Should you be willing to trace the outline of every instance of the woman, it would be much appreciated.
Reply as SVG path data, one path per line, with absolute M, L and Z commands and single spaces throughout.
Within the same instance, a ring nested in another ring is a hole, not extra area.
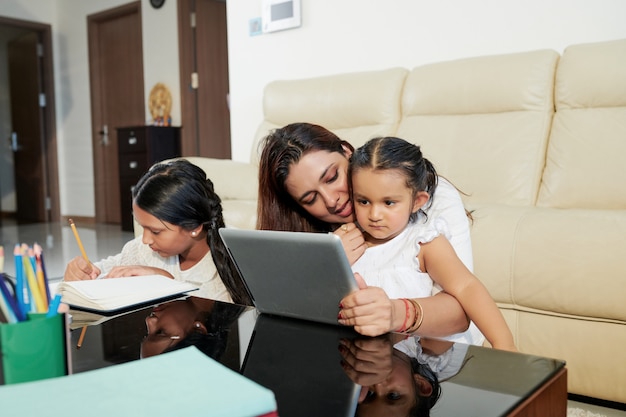
M 310 232 L 332 232 L 340 237 L 350 263 L 354 263 L 363 253 L 366 247 L 362 233 L 355 224 L 348 179 L 349 159 L 354 149 L 350 144 L 321 126 L 307 123 L 295 123 L 272 131 L 261 143 L 262 149 L 259 168 L 259 195 L 257 219 L 257 228 L 263 230 L 276 230 Z M 356 277 L 362 289 L 349 295 L 341 301 L 341 314 L 342 323 L 353 326 L 362 334 L 374 336 L 399 329 L 394 323 L 403 323 L 405 315 L 405 306 L 401 299 L 390 300 L 382 289 L 367 286 L 357 273 Z M 446 179 L 440 178 L 439 187 L 424 210 L 429 218 L 442 217 L 447 221 L 451 236 L 450 242 L 465 265 L 473 270 L 468 218 L 457 190 Z M 459 302 L 452 296 L 440 292 L 434 296 L 418 299 L 423 311 L 418 334 L 436 337 L 442 337 L 461 332 L 468 328 L 469 322 Z
M 102 277 L 113 278 L 118 277 L 156 274 L 191 283 L 199 287 L 199 291 L 195 295 L 220 301 L 251 305 L 251 300 L 240 276 L 219 236 L 218 229 L 224 226 L 220 197 L 214 191 L 213 184 L 202 169 L 184 159 L 165 163 L 156 164 L 142 177 L 133 189 L 133 212 L 135 219 L 143 228 L 143 234 L 127 243 L 119 254 L 91 264 L 80 257 L 74 258 L 65 269 L 64 281 L 81 280 Z

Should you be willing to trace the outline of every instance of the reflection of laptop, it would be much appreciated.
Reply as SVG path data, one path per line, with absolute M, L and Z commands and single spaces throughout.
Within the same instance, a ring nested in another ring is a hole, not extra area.
M 237 266 L 257 309 L 262 313 L 298 318 L 327 323 L 336 324 L 340 301 L 345 295 L 358 288 L 340 240 L 336 235 L 327 233 L 311 233 L 233 229 L 221 228 L 219 232 L 234 262 Z
M 241 373 L 252 380 L 272 390 L 275 394 L 278 406 L 278 414 L 282 417 L 335 417 L 354 417 L 361 386 L 352 381 L 343 370 L 341 363 L 342 358 L 338 348 L 341 338 L 352 339 L 362 337 L 350 328 L 261 314 L 257 319 L 252 337 L 242 366 Z

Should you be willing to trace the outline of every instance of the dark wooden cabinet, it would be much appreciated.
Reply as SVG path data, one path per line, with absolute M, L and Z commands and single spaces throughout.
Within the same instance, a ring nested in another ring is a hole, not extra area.
M 132 189 L 143 174 L 155 163 L 167 159 L 181 156 L 180 133 L 180 127 L 140 126 L 135 127 L 125 127 L 117 129 L 118 141 L 118 147 L 121 212 L 121 225 L 123 231 L 133 231 L 132 200 Z

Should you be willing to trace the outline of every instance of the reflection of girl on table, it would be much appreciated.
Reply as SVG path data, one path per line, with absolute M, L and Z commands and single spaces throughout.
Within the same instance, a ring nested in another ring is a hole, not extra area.
M 143 228 L 142 236 L 136 238 L 127 243 L 119 254 L 91 264 L 80 257 L 75 258 L 67 265 L 64 280 L 81 280 L 102 277 L 113 278 L 117 277 L 159 274 L 181 281 L 189 282 L 199 287 L 197 296 L 249 305 L 251 301 L 243 283 L 218 234 L 218 229 L 224 226 L 220 197 L 214 192 L 213 185 L 202 169 L 185 160 L 177 160 L 167 163 L 156 164 L 144 175 L 133 189 L 133 212 L 135 219 Z
M 244 307 L 238 308 L 230 304 L 225 304 L 212 300 L 196 297 L 189 297 L 183 300 L 176 300 L 156 306 L 145 320 L 147 330 L 147 334 L 141 344 L 141 357 L 144 358 L 190 346 L 194 346 L 215 360 L 220 359 L 226 347 L 231 326 L 243 312 Z
M 362 386 L 358 401 L 356 416 L 428 416 L 431 409 L 439 399 L 441 392 L 438 375 L 431 369 L 427 363 L 419 361 L 417 357 L 417 351 L 414 344 L 409 344 L 403 349 L 397 349 L 399 334 L 390 334 L 376 338 L 366 339 L 342 340 L 340 351 L 343 359 L 342 366 L 351 380 Z
M 458 257 L 446 237 L 447 225 L 442 219 L 434 218 L 425 223 L 423 210 L 436 190 L 438 177 L 434 167 L 422 154 L 419 147 L 399 138 L 386 137 L 373 139 L 353 153 L 350 163 L 353 199 L 357 222 L 363 231 L 368 248 L 353 266 L 354 272 L 360 272 L 367 284 L 383 288 L 390 296 L 421 297 L 431 294 L 434 282 L 459 301 L 470 318 L 477 326 L 494 348 L 516 351 L 511 333 L 500 311 L 484 286 L 467 268 Z M 411 299 L 399 301 L 394 318 L 401 331 L 413 332 L 419 328 L 419 318 L 422 314 L 419 303 Z M 359 306 L 359 301 L 352 294 L 343 299 L 342 324 L 353 324 L 360 315 L 367 314 L 368 305 Z

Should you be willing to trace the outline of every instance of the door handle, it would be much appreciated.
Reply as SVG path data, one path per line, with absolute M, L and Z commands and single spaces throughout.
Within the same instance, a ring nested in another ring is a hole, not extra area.
M 16 132 L 12 132 L 10 142 L 11 140 L 11 149 L 13 152 L 17 152 L 19 148 L 17 134 Z
M 101 138 L 100 142 L 102 146 L 107 146 L 109 145 L 108 130 L 108 126 L 104 124 L 102 130 L 98 132 L 101 136 Z

